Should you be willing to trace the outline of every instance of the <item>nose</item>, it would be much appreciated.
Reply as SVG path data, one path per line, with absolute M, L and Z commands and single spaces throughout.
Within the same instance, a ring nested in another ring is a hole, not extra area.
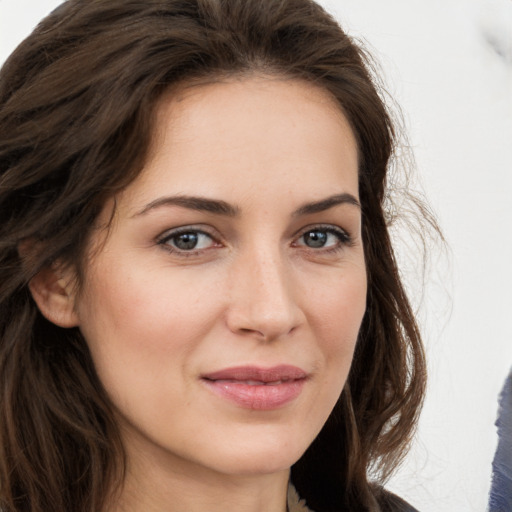
M 235 265 L 230 288 L 230 302 L 227 314 L 227 323 L 231 331 L 239 334 L 256 336 L 260 340 L 270 341 L 288 335 L 303 323 L 305 316 L 294 295 L 293 270 L 277 250 L 272 252 L 261 250 L 249 256 L 240 256 L 239 260 Z

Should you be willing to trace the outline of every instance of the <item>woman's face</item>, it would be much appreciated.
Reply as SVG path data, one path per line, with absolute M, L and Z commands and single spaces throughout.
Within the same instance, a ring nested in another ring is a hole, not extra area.
M 141 175 L 116 200 L 116 214 L 108 236 L 99 229 L 93 236 L 84 287 L 75 303 L 76 321 L 85 337 L 101 380 L 116 407 L 129 457 L 141 456 L 180 471 L 201 469 L 224 474 L 252 474 L 285 471 L 301 456 L 325 423 L 346 382 L 366 302 L 366 275 L 361 236 L 361 212 L 358 203 L 357 151 L 351 128 L 328 94 L 301 81 L 266 78 L 248 78 L 182 89 L 162 101 L 158 111 L 153 148 Z M 110 218 L 111 204 L 105 206 L 104 219 Z

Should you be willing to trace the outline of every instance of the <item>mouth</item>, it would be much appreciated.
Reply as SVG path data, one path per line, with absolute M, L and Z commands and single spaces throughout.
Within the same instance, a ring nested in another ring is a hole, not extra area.
M 296 399 L 300 395 L 309 375 L 303 370 L 295 366 L 287 365 L 281 365 L 270 368 L 261 368 L 253 366 L 245 366 L 229 368 L 203 375 L 200 379 L 210 390 L 218 396 L 232 402 L 241 408 L 257 410 L 273 410 L 283 407 Z

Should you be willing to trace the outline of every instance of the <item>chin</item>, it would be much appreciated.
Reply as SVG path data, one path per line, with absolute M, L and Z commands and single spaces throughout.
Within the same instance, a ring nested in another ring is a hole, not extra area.
M 270 437 L 266 439 L 262 438 L 259 443 L 252 439 L 245 443 L 241 442 L 237 442 L 236 446 L 231 445 L 224 450 L 223 453 L 217 452 L 217 456 L 214 457 L 216 467 L 218 472 L 234 475 L 249 476 L 259 474 L 273 474 L 289 470 L 291 466 L 297 462 L 308 447 L 308 443 L 303 441 L 294 443 L 290 436 L 283 437 L 280 439 Z
M 220 473 L 235 476 L 244 476 L 267 475 L 280 473 L 289 470 L 302 454 L 297 457 L 289 457 L 277 455 L 273 453 L 262 455 L 255 457 L 250 454 L 232 461 L 225 460 L 217 470 Z

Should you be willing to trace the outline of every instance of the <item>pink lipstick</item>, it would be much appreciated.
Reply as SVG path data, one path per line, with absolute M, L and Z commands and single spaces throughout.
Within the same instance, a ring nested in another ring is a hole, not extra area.
M 307 373 L 298 367 L 287 365 L 280 365 L 269 368 L 261 368 L 253 366 L 244 366 L 229 368 L 203 375 L 202 380 L 212 392 L 220 396 L 232 401 L 240 407 L 257 410 L 271 410 L 284 406 L 299 396 L 307 379 Z

